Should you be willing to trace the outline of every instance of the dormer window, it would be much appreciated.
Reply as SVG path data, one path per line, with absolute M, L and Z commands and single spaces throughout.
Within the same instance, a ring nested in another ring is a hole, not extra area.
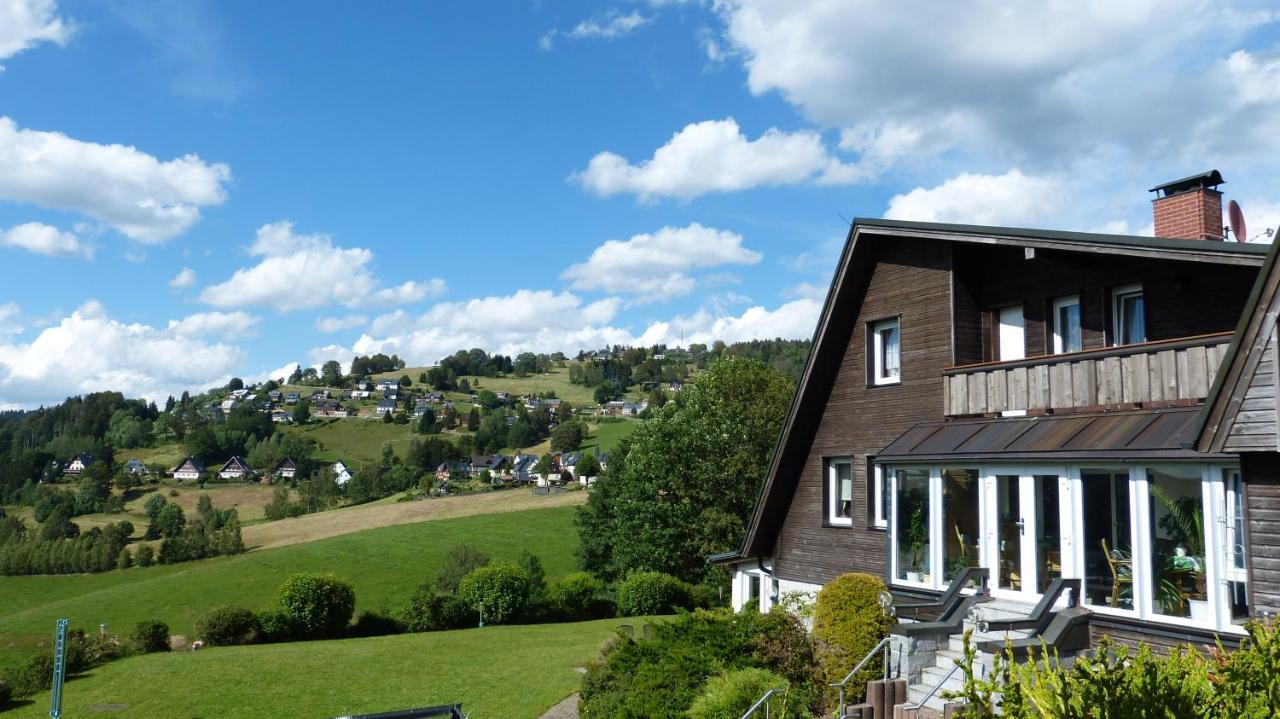
M 870 354 L 871 384 L 878 385 L 892 384 L 900 382 L 900 330 L 898 317 L 873 323 L 870 327 L 870 332 L 872 345 Z
M 1146 342 L 1145 321 L 1145 311 L 1142 285 L 1136 284 L 1115 288 L 1112 294 L 1113 334 L 1113 345 L 1123 345 Z

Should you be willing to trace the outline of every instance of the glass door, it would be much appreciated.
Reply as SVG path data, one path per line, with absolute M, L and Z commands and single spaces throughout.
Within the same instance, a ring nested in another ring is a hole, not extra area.
M 987 517 L 987 566 L 991 574 L 992 589 L 995 594 L 1027 601 L 1037 601 L 1054 578 L 1063 576 L 1062 547 L 1063 543 L 1060 474 L 1056 472 L 1010 471 L 998 470 L 988 476 L 985 497 Z

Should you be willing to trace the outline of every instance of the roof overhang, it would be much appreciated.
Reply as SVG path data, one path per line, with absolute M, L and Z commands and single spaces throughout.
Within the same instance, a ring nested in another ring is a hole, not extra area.
M 1188 447 L 1194 441 L 1199 413 L 1199 407 L 1178 407 L 1174 408 L 1105 413 L 969 420 L 921 423 L 908 430 L 878 454 L 875 461 L 880 464 L 947 461 L 1002 461 L 1035 462 L 1092 461 L 1127 462 L 1232 460 L 1236 455 L 1198 452 Z

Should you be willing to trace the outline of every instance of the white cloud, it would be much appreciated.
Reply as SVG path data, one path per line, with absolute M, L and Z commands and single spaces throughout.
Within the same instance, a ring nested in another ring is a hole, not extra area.
M 299 367 L 299 363 L 295 362 L 291 362 L 279 368 L 269 371 L 246 376 L 241 379 L 247 384 L 257 384 L 272 380 L 283 383 L 292 374 L 295 369 Z
M 295 234 L 293 222 L 281 221 L 262 226 L 249 250 L 250 255 L 262 258 L 256 266 L 237 270 L 229 280 L 205 288 L 199 297 L 205 302 L 218 307 L 272 307 L 282 312 L 324 306 L 335 303 L 350 307 L 386 305 L 414 302 L 444 292 L 444 280 L 434 279 L 423 282 L 410 281 L 394 287 L 379 287 L 380 281 L 372 272 L 373 253 L 369 249 L 337 247 L 327 234 Z
M 540 37 L 539 48 L 547 52 L 553 49 L 556 37 L 560 36 L 576 39 L 596 39 L 613 40 L 627 35 L 652 22 L 653 18 L 647 17 L 636 11 L 624 14 L 617 9 L 613 8 L 582 21 L 566 32 L 554 28 Z
M 94 252 L 92 247 L 84 243 L 72 233 L 64 232 L 51 226 L 33 222 L 18 225 L 8 230 L 0 230 L 0 246 L 5 246 L 22 249 L 34 253 L 55 257 L 83 259 L 87 260 L 92 259 Z
M 169 287 L 178 290 L 193 287 L 197 281 L 197 275 L 195 271 L 188 267 L 183 267 L 168 283 Z
M 51 42 L 63 46 L 73 33 L 73 25 L 58 15 L 55 0 L 4 0 L 0 5 L 0 60 L 6 59 L 43 42 Z
M 416 318 L 400 310 L 375 319 L 368 330 L 349 348 L 337 345 L 314 349 L 308 356 L 313 362 L 381 352 L 397 354 L 411 364 L 433 363 L 463 347 L 480 347 L 507 355 L 523 351 L 572 353 L 580 349 L 616 344 L 633 345 L 678 344 L 683 336 L 685 343 L 723 340 L 730 342 L 756 338 L 807 338 L 812 333 L 822 301 L 804 296 L 771 310 L 757 305 L 733 315 L 715 307 L 671 320 L 652 322 L 637 333 L 628 328 L 613 325 L 620 303 L 615 297 L 587 304 L 570 292 L 520 290 L 512 294 L 438 304 Z
M 91 300 L 26 343 L 0 343 L 0 407 L 26 407 L 57 402 L 70 395 L 106 390 L 121 391 L 127 396 L 162 401 L 169 395 L 224 384 L 245 357 L 239 347 L 221 343 L 212 343 L 142 324 L 127 324 L 110 318 L 100 304 Z
M 645 17 L 635 10 L 625 15 L 616 9 L 612 9 L 606 12 L 580 22 L 572 29 L 566 33 L 569 37 L 578 38 L 600 38 L 609 40 L 624 36 L 651 22 L 651 18 Z
M 229 312 L 214 312 L 194 313 L 180 320 L 171 320 L 166 328 L 170 333 L 186 337 L 218 336 L 227 339 L 251 336 L 254 327 L 259 322 L 259 318 L 241 311 Z
M 685 228 L 664 227 L 654 233 L 637 234 L 626 240 L 609 240 L 595 249 L 586 261 L 567 268 L 560 277 L 570 281 L 573 288 L 639 295 L 649 301 L 689 294 L 697 281 L 686 273 L 694 270 L 729 264 L 749 265 L 758 263 L 762 257 L 761 253 L 742 247 L 742 235 L 693 223 Z
M 748 140 L 733 118 L 689 124 L 678 132 L 649 159 L 633 166 L 626 158 L 611 152 L 602 152 L 592 157 L 586 169 L 570 177 L 597 194 L 605 197 L 624 193 L 637 194 L 643 201 L 665 196 L 689 199 L 711 192 L 726 192 L 761 186 L 796 184 L 811 181 L 828 184 L 855 182 L 863 178 L 862 171 L 829 155 L 819 133 L 807 131 L 788 133 L 772 128 L 755 140 Z
M 920 159 L 957 160 L 971 172 L 975 164 L 1017 165 L 1037 173 L 1115 154 L 1136 165 L 1142 182 L 1165 179 L 1171 165 L 1191 165 L 1195 171 L 1210 158 L 1232 157 L 1259 163 L 1280 148 L 1276 109 L 1280 102 L 1280 71 L 1274 51 L 1250 54 L 1239 47 L 1253 31 L 1280 18 L 1272 3 L 1250 0 L 1210 3 L 1199 0 L 1158 0 L 1007 3 L 1000 0 L 953 3 L 918 0 L 895 2 L 811 0 L 721 0 L 715 6 L 724 24 L 722 40 L 744 64 L 749 90 L 756 95 L 777 93 L 821 126 L 845 130 L 841 148 L 860 154 L 858 165 L 873 172 Z M 1112 162 L 1111 173 L 1128 169 Z
M 22 129 L 9 117 L 0 117 L 0 199 L 34 204 L 49 208 L 79 212 L 108 224 L 131 239 L 146 243 L 162 243 L 182 233 L 199 220 L 201 208 L 221 204 L 225 198 L 225 186 L 230 180 L 230 167 L 220 163 L 209 164 L 192 154 L 164 162 L 133 147 L 115 144 L 105 145 L 72 139 L 61 133 Z
M 359 326 L 365 324 L 368 318 L 364 315 L 352 314 L 340 317 L 327 317 L 317 318 L 315 325 L 316 329 L 321 332 L 330 333 Z
M 21 313 L 20 307 L 14 302 L 0 304 L 0 336 L 4 336 L 19 333 L 24 329 L 20 323 Z
M 885 217 L 891 219 L 937 222 L 956 222 L 989 225 L 1015 225 L 1044 226 L 1044 219 L 1057 213 L 1064 204 L 1064 191 L 1061 183 L 1054 179 L 1028 176 L 1014 169 L 1002 175 L 961 174 L 934 188 L 918 188 L 891 198 Z

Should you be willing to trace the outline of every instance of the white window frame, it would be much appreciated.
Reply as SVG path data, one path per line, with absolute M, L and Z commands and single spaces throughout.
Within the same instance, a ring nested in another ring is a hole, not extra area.
M 1136 295 L 1144 298 L 1144 314 L 1145 312 L 1145 299 L 1143 285 L 1139 283 L 1115 287 L 1111 292 L 1112 314 L 1113 346 L 1123 346 L 1123 318 L 1122 313 L 1123 299 Z M 1137 343 L 1145 342 L 1145 315 L 1143 319 L 1144 336 Z
M 872 487 L 873 499 L 873 526 L 882 529 L 888 529 L 888 517 L 886 513 L 885 499 L 887 488 L 885 482 L 885 469 L 882 465 L 873 464 L 873 483 Z
M 1065 353 L 1066 336 L 1061 325 L 1061 310 L 1071 306 L 1077 307 L 1077 314 L 1081 321 L 1079 294 L 1055 298 L 1052 304 L 1053 350 L 1054 354 L 1060 354 Z M 1082 320 L 1081 322 L 1081 334 L 1082 332 Z
M 827 460 L 828 490 L 827 522 L 831 525 L 838 526 L 852 526 L 854 513 L 853 504 L 853 489 L 854 477 L 853 464 L 851 458 L 832 458 Z M 848 500 L 850 504 L 849 517 L 841 517 L 838 513 L 840 481 L 839 466 L 847 466 L 849 470 L 850 488 Z
M 899 317 L 895 317 L 877 321 L 871 324 L 872 341 L 871 376 L 873 385 L 882 385 L 895 384 L 901 382 L 902 360 L 902 335 Z M 898 364 L 897 373 L 893 375 L 886 375 L 882 366 L 883 346 L 882 331 L 891 327 L 897 331 L 898 341 Z

